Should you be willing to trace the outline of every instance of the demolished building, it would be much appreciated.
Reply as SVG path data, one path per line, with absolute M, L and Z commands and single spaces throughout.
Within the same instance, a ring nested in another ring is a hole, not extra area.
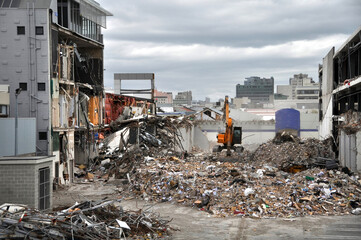
M 103 53 L 104 47 L 101 29 L 106 27 L 106 17 L 113 15 L 103 8 L 94 0 L 55 0 L 49 1 L 22 0 L 18 1 L 0 1 L 0 10 L 1 44 L 0 53 L 3 60 L 0 66 L 1 74 L 0 83 L 10 85 L 10 117 L 14 117 L 15 98 L 14 91 L 20 87 L 22 91 L 19 95 L 19 117 L 31 117 L 36 118 L 36 155 L 55 155 L 52 174 L 55 178 L 55 183 L 64 183 L 72 180 L 74 160 L 77 159 L 83 161 L 92 157 L 96 151 L 95 144 L 95 137 L 103 123 L 103 91 L 104 87 L 103 74 Z
M 319 113 L 320 128 L 319 135 L 322 139 L 332 136 L 335 140 L 335 149 L 338 153 L 339 159 L 341 164 L 349 168 L 353 171 L 361 171 L 361 153 L 358 149 L 361 139 L 361 134 L 359 130 L 360 123 L 361 101 L 361 27 L 359 27 L 336 52 L 333 47 L 323 59 L 323 64 L 319 66 L 320 90 L 319 104 L 320 108 Z M 353 131 L 347 131 L 344 126 L 353 128 Z

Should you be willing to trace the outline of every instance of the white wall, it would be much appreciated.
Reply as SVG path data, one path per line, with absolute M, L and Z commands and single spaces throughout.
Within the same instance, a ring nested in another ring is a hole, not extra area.
M 234 126 L 242 127 L 242 144 L 260 144 L 266 142 L 271 139 L 275 136 L 275 125 L 274 121 L 250 121 L 246 122 L 234 122 Z M 207 137 L 210 142 L 216 143 L 217 139 L 216 137 L 219 132 L 224 132 L 225 127 L 223 121 L 205 121 L 196 124 L 202 130 L 203 134 Z
M 328 101 L 329 102 L 323 102 L 323 104 L 327 106 L 326 110 L 323 113 L 323 118 L 319 126 L 319 138 L 321 139 L 325 139 L 331 136 L 332 134 L 332 119 L 333 113 L 332 115 L 333 109 L 332 110 L 333 104 L 332 105 L 333 100 L 333 96 L 331 95 Z
M 310 113 L 300 112 L 300 129 L 301 127 L 300 136 L 302 138 L 318 138 L 319 132 L 318 134 L 319 124 L 319 117 L 318 113 Z M 310 131 L 305 131 L 305 130 L 309 130 Z
M 18 144 L 18 155 L 32 153 L 36 152 L 36 118 L 18 118 L 18 132 L 17 136 Z M 0 118 L 0 156 L 13 156 L 15 153 L 15 118 Z
M 183 128 L 179 129 L 179 131 L 183 139 L 182 142 L 181 140 L 184 150 L 190 152 L 192 149 L 194 141 L 194 127 L 190 127 L 188 128 Z M 179 151 L 182 149 L 177 148 L 177 151 Z
M 333 98 L 332 94 L 333 88 L 333 58 L 335 50 L 333 47 L 323 59 L 322 80 L 321 86 L 322 92 L 322 118 L 320 123 L 319 138 L 324 139 L 328 137 L 332 134 L 332 119 L 333 111 L 332 106 Z
M 198 148 L 203 150 L 205 152 L 211 152 L 211 145 L 209 140 L 205 133 L 201 132 L 203 131 L 198 127 L 194 127 L 194 146 Z

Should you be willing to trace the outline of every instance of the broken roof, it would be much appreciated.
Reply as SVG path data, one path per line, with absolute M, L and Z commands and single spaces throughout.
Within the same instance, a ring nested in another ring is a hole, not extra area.
M 347 47 L 348 49 L 350 43 L 355 42 L 361 42 L 361 25 L 357 30 L 353 32 L 353 33 L 341 46 L 336 52 L 334 55 L 335 57 L 343 51 L 347 50 Z

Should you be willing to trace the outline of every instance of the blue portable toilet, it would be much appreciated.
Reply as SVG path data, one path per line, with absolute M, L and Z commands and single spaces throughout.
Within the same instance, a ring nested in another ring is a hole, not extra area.
M 295 136 L 300 136 L 300 113 L 298 110 L 290 108 L 286 108 L 288 109 L 282 109 L 277 111 L 275 115 L 276 124 L 275 122 L 276 129 L 276 133 L 284 131 L 288 132 L 290 134 L 297 135 Z

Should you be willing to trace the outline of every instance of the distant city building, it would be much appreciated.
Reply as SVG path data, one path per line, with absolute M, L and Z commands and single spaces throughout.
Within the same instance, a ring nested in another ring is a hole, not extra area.
M 244 85 L 238 84 L 236 86 L 236 98 L 240 98 L 247 97 L 251 100 L 251 103 L 269 103 L 272 98 L 271 97 L 274 93 L 274 79 L 273 77 L 269 78 L 262 78 L 255 76 L 253 76 L 248 78 L 244 81 Z
M 294 77 L 289 79 L 289 85 L 291 86 L 292 90 L 292 99 L 317 99 L 318 97 L 319 84 L 314 82 L 312 78 L 308 77 L 308 74 L 304 74 L 300 73 L 301 74 L 295 74 Z M 303 97 L 313 97 L 313 94 L 317 94 L 316 95 L 316 98 L 303 98 L 302 94 L 307 94 Z M 307 93 L 303 91 L 307 90 Z M 317 91 L 316 93 L 312 92 Z
M 289 85 L 277 85 L 277 93 L 275 94 L 274 109 L 290 108 L 294 108 L 300 110 L 313 110 L 317 111 L 318 107 L 319 83 L 316 83 L 306 74 L 299 73 L 301 74 L 296 74 L 291 78 L 289 80 Z
M 233 99 L 233 103 L 235 106 L 235 107 L 239 109 L 239 108 L 243 108 L 247 106 L 250 102 L 250 99 L 246 97 L 242 97 L 244 98 L 235 98 Z
M 172 104 L 173 102 L 173 96 L 172 92 L 165 92 L 159 91 L 155 89 L 154 92 L 154 99 L 157 104 Z
M 295 99 L 314 99 L 318 101 L 319 91 L 318 86 L 300 86 L 296 87 L 295 95 Z
M 292 99 L 292 86 L 290 85 L 277 85 L 276 90 L 277 88 L 277 94 L 279 96 L 276 96 L 275 97 L 276 100 L 280 95 L 285 96 L 287 96 L 287 98 Z
M 275 94 L 274 95 L 274 100 L 287 100 L 288 98 L 288 96 L 286 95 L 281 94 L 277 93 Z
M 300 73 L 301 74 L 296 74 L 291 78 L 289 80 L 289 85 L 278 85 L 277 88 L 277 98 L 274 99 L 283 99 L 285 97 L 284 96 L 288 96 L 289 101 L 290 100 L 301 100 L 318 99 L 319 91 L 319 83 L 315 83 L 312 78 L 311 78 L 307 76 L 309 75 Z M 282 98 L 279 98 L 279 96 L 282 96 Z
M 183 92 L 178 92 L 178 93 L 175 97 L 173 103 L 173 105 L 191 105 L 192 103 L 192 92 L 190 91 L 187 91 Z

